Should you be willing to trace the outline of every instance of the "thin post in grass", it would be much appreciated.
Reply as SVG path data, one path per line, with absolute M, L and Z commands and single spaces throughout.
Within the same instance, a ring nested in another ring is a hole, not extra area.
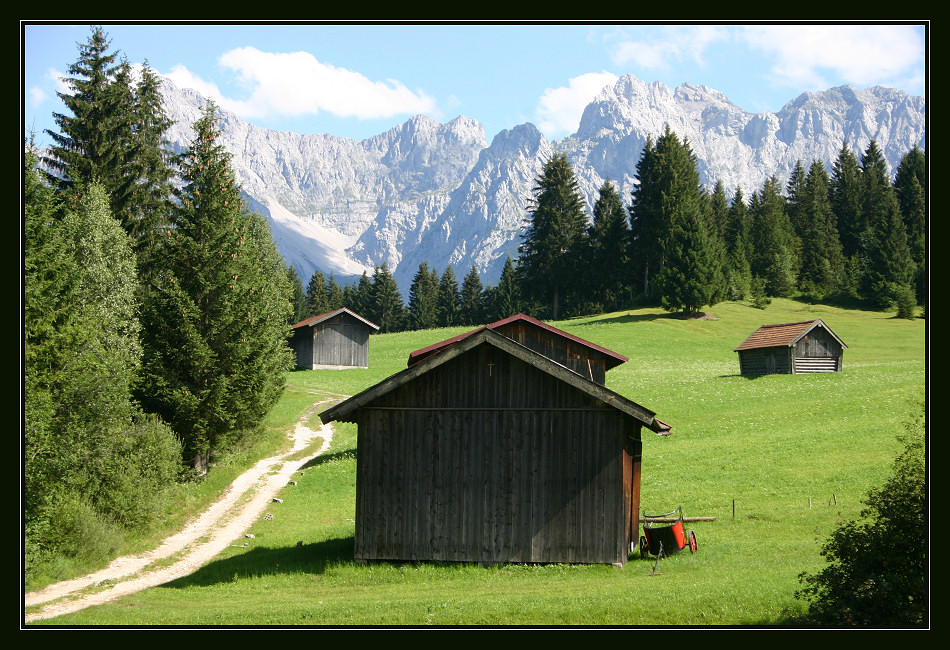
M 734 520 L 735 516 L 735 499 L 733 499 L 732 502 L 732 517 Z
M 808 499 L 808 508 L 811 509 L 812 505 L 812 500 L 810 496 Z

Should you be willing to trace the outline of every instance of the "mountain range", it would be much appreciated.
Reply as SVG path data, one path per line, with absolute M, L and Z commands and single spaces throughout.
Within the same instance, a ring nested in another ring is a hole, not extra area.
M 668 125 L 681 138 L 686 138 L 697 160 L 702 184 L 710 189 L 721 180 L 730 198 L 739 187 L 747 199 L 773 174 L 784 184 L 797 162 L 823 161 L 828 173 L 845 142 L 859 156 L 874 138 L 893 173 L 902 156 L 915 145 L 926 150 L 925 99 L 892 89 L 843 86 L 799 95 L 776 113 L 750 113 L 731 103 L 723 93 L 702 85 L 683 84 L 672 91 L 661 82 L 646 83 L 629 74 L 604 89 L 585 109 L 576 134 L 549 142 L 533 124 L 526 123 L 496 134 L 488 144 L 481 123 L 463 115 L 443 124 L 421 115 L 363 141 L 323 134 L 302 134 L 258 128 L 221 109 L 219 142 L 231 153 L 234 173 L 251 208 L 267 216 L 280 251 L 306 284 L 316 269 L 344 284 L 386 262 L 404 294 L 423 260 L 440 273 L 451 264 L 460 281 L 474 264 L 486 285 L 496 283 L 507 256 L 515 258 L 529 214 L 534 184 L 545 162 L 555 153 L 564 153 L 572 165 L 589 213 L 605 180 L 613 181 L 627 205 L 636 186 L 636 166 L 648 137 L 655 141 Z M 187 149 L 193 137 L 192 126 L 207 100 L 195 91 L 176 87 L 166 78 L 163 85 L 164 108 L 175 124 L 166 135 L 177 152 Z

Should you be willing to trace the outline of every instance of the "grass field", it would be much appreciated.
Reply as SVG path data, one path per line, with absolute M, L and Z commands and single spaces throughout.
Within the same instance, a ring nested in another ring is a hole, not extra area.
M 261 520 L 249 531 L 256 535 L 248 549 L 232 548 L 189 576 L 111 603 L 41 622 L 45 625 L 282 626 L 307 625 L 351 626 L 428 625 L 554 626 L 677 625 L 786 625 L 805 608 L 794 596 L 800 572 L 821 569 L 820 545 L 835 526 L 858 515 L 867 489 L 885 480 L 899 446 L 896 437 L 926 396 L 925 321 L 895 319 L 889 314 L 775 300 L 764 312 L 739 303 L 723 303 L 710 310 L 716 319 L 684 321 L 653 308 L 553 323 L 558 327 L 629 357 L 631 361 L 607 373 L 607 386 L 654 411 L 674 429 L 667 438 L 644 431 L 641 506 L 648 512 L 665 512 L 682 505 L 685 516 L 716 516 L 716 521 L 689 524 L 698 537 L 699 551 L 662 559 L 654 576 L 654 561 L 634 556 L 622 569 L 609 566 L 519 565 L 356 564 L 353 560 L 356 426 L 337 424 L 332 450 L 311 462 L 296 486 L 284 488 L 271 520 Z M 741 378 L 734 348 L 759 325 L 822 318 L 846 344 L 843 373 Z M 451 329 L 372 336 L 369 370 L 289 372 L 288 389 L 280 405 L 287 423 L 307 409 L 309 388 L 351 395 L 404 368 L 409 352 L 465 330 Z

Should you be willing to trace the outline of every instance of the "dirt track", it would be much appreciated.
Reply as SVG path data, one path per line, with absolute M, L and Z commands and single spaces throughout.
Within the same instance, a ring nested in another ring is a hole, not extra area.
M 24 607 L 50 603 L 40 611 L 24 615 L 23 622 L 27 623 L 77 611 L 86 607 L 103 603 L 192 573 L 242 536 L 259 518 L 275 495 L 298 469 L 329 448 L 333 431 L 329 425 L 324 425 L 317 432 L 304 425 L 316 410 L 327 402 L 321 401 L 314 404 L 303 416 L 290 436 L 293 442 L 292 449 L 278 456 L 262 460 L 235 480 L 222 497 L 180 532 L 169 537 L 156 549 L 139 555 L 116 558 L 107 568 L 87 576 L 54 584 L 40 590 L 24 594 Z M 305 457 L 287 462 L 286 458 L 306 448 L 316 438 L 323 438 L 323 443 L 319 450 Z M 182 556 L 171 565 L 150 569 L 151 564 L 177 554 Z M 103 583 L 112 585 L 98 591 L 94 588 Z

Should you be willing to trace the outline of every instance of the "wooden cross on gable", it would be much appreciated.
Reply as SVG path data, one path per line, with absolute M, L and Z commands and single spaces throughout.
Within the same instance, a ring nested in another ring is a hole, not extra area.
M 489 371 L 489 375 L 490 377 L 492 376 L 492 372 L 493 366 L 496 364 L 492 361 L 489 361 L 487 364 Z

